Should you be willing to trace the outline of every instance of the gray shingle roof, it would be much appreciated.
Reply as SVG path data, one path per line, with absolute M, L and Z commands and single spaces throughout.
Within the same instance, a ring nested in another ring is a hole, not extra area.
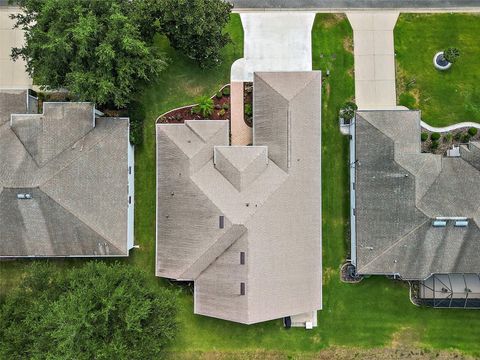
M 426 279 L 431 273 L 480 272 L 480 232 L 479 228 L 480 192 L 480 170 L 474 167 L 477 144 L 471 144 L 469 149 L 462 149 L 468 155 L 457 158 L 446 158 L 440 155 L 420 153 L 420 113 L 416 111 L 362 111 L 357 113 L 355 123 L 356 151 L 356 225 L 357 271 L 362 274 L 398 274 L 406 279 Z M 433 228 L 432 223 L 436 217 L 465 217 L 470 220 L 467 228 L 455 228 L 451 219 L 444 228 Z
M 94 127 L 93 105 L 88 103 L 44 103 L 44 114 L 24 114 L 27 100 L 25 92 L 19 92 L 15 95 L 1 91 L 0 98 L 9 98 L 16 105 L 0 109 L 3 119 L 7 112 L 19 114 L 11 116 L 11 122 L 4 122 L 0 127 L 0 200 L 2 211 L 0 222 L 0 256 L 10 257 L 39 256 L 127 256 L 128 162 L 128 119 L 98 118 Z M 17 199 L 17 193 L 30 193 L 33 199 Z
M 195 281 L 195 313 L 249 324 L 321 309 L 321 248 L 320 115 L 320 72 L 297 72 L 293 73 L 255 73 L 254 86 L 254 146 L 228 146 L 228 121 L 188 121 L 184 124 L 157 124 L 157 252 L 156 275 L 164 277 Z M 245 283 L 246 295 L 240 296 L 240 283 Z M 246 260 L 245 265 L 239 264 L 242 251 Z

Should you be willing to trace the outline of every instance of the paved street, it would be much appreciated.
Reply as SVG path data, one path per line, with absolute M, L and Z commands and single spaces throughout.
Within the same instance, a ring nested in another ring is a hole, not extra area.
M 342 12 L 356 10 L 398 10 L 403 12 L 408 11 L 456 11 L 475 10 L 480 11 L 480 0 L 229 0 L 234 4 L 235 10 L 282 9 L 311 10 L 323 12 Z

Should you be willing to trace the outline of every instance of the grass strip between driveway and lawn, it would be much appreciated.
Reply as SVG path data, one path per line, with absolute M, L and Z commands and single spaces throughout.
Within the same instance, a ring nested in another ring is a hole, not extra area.
M 157 44 L 172 60 L 168 70 L 141 91 L 137 97 L 146 112 L 143 145 L 136 148 L 135 181 L 136 192 L 135 213 L 135 237 L 140 249 L 131 250 L 131 257 L 122 261 L 147 271 L 158 286 L 167 286 L 179 289 L 179 333 L 172 347 L 173 358 L 204 352 L 271 352 L 285 354 L 313 354 L 329 347 L 368 348 L 422 347 L 433 352 L 437 349 L 457 349 L 475 355 L 480 355 L 480 344 L 478 340 L 478 329 L 480 325 L 480 313 L 474 311 L 429 309 L 416 307 L 410 303 L 406 284 L 381 277 L 371 277 L 355 285 L 340 283 L 338 270 L 348 253 L 349 200 L 348 185 L 349 166 L 348 151 L 348 138 L 340 134 L 338 126 L 338 112 L 342 104 L 354 97 L 352 38 L 352 29 L 344 15 L 318 14 L 312 32 L 314 68 L 324 71 L 322 89 L 322 143 L 323 239 L 323 310 L 318 313 L 319 326 L 313 330 L 295 329 L 285 330 L 279 320 L 248 326 L 193 314 L 193 298 L 191 289 L 174 285 L 154 277 L 155 255 L 155 191 L 156 187 L 155 136 L 155 120 L 157 116 L 173 108 L 190 104 L 200 95 L 212 95 L 222 85 L 229 82 L 230 67 L 235 59 L 243 56 L 243 34 L 239 15 L 232 15 L 228 28 L 233 41 L 224 49 L 222 66 L 211 70 L 201 70 L 185 57 L 171 48 L 165 38 L 156 38 Z M 17 283 L 27 260 L 0 263 L 0 290 L 4 293 Z M 55 260 L 60 268 L 80 264 L 87 260 Z M 324 76 L 328 68 L 330 76 Z

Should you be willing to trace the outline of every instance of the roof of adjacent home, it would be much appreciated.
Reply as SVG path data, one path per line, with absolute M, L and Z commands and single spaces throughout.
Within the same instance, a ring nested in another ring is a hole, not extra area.
M 43 114 L 25 114 L 31 108 L 26 91 L 12 90 L 1 90 L 0 95 L 0 203 L 0 256 L 7 257 L 64 256 L 128 256 L 127 243 L 128 171 L 128 119 L 110 118 L 99 118 L 95 120 L 93 103 L 43 103 Z M 18 194 L 30 194 L 32 199 L 19 199 Z
M 320 309 L 322 301 L 321 242 L 321 204 L 320 153 L 321 141 L 320 102 L 321 80 L 319 72 L 287 72 L 283 73 L 256 73 L 254 79 L 254 135 L 253 146 L 229 146 L 229 121 L 187 121 L 183 124 L 157 124 L 157 251 L 156 274 L 163 277 L 195 281 L 195 313 L 249 324 Z M 245 284 L 245 296 L 240 295 L 241 283 Z M 240 264 L 241 255 L 245 257 L 245 265 Z
M 357 271 L 362 274 L 398 274 L 405 279 L 424 279 L 433 273 L 467 273 L 480 271 L 480 191 L 480 150 L 478 142 L 460 147 L 460 157 L 446 157 L 429 153 L 421 153 L 420 126 L 420 111 L 358 111 L 355 122 L 356 170 L 356 205 L 355 209 L 356 225 Z M 433 221 L 438 218 L 448 218 L 445 227 L 433 227 Z M 467 218 L 468 227 L 456 227 L 454 218 Z

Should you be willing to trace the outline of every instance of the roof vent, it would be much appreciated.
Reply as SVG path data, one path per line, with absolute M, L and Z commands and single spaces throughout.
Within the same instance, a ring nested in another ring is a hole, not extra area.
M 444 220 L 435 220 L 434 222 L 433 220 L 433 224 L 432 222 L 433 227 L 446 227 L 447 222 Z
M 17 199 L 32 199 L 32 195 L 29 193 L 17 193 Z
M 224 217 L 225 216 L 221 215 L 219 217 L 219 228 L 222 229 L 224 228 Z
M 464 220 L 457 220 L 455 223 L 455 227 L 467 227 L 468 225 L 468 221 Z

